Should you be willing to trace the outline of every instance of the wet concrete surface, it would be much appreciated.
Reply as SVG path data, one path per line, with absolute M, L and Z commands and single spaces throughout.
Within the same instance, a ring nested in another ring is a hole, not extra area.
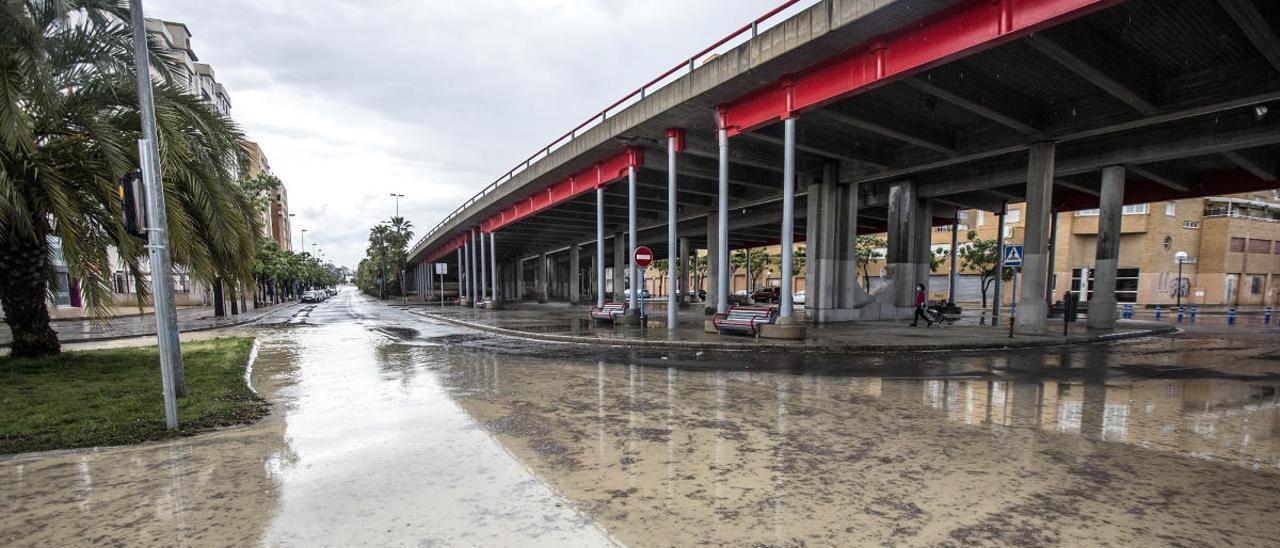
M 998 352 L 855 356 L 623 351 L 507 339 L 437 323 L 348 292 L 324 303 L 268 315 L 251 330 L 263 343 L 251 379 L 274 406 L 272 417 L 257 425 L 163 444 L 11 458 L 0 462 L 0 542 L 9 545 L 599 545 L 859 545 L 1280 546 L 1280 340 L 1272 333 L 1202 332 L 1090 346 Z

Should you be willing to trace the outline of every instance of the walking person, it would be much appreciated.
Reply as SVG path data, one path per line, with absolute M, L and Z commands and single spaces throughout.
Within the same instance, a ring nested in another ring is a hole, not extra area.
M 918 326 L 918 322 L 921 318 L 925 319 L 927 327 L 931 327 L 932 321 L 927 312 L 927 303 L 925 287 L 923 284 L 918 284 L 915 300 L 915 314 L 911 326 Z

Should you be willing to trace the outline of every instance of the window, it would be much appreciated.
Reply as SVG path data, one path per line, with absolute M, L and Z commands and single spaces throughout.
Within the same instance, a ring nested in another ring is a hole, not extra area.
M 1004 233 L 1003 237 L 1007 239 L 1012 238 L 1013 236 L 1013 227 L 1009 227 L 1005 226 Z
M 1165 206 L 1165 216 L 1174 216 L 1176 213 L 1176 202 L 1172 201 L 1168 201 Z
M 115 293 L 123 294 L 128 292 L 128 283 L 126 274 L 122 271 L 116 271 L 113 275 L 113 286 Z
M 1248 253 L 1266 254 L 1270 252 L 1272 248 L 1272 243 L 1270 240 L 1252 239 L 1247 239 L 1247 247 Z
M 1074 212 L 1074 216 L 1080 217 L 1093 216 L 1097 216 L 1101 213 L 1099 209 L 1085 209 L 1083 210 L 1079 210 Z
M 962 221 L 967 220 L 969 217 L 969 212 L 967 211 L 960 211 L 958 214 L 958 218 Z
M 1243 252 L 1245 249 L 1245 238 L 1231 237 L 1229 243 L 1229 252 Z
M 1072 274 L 1070 290 L 1078 293 L 1082 291 L 1081 279 L 1082 273 L 1082 269 L 1077 268 L 1072 270 Z M 1093 283 L 1093 271 L 1089 269 L 1086 284 L 1086 291 L 1082 296 L 1083 300 L 1087 300 L 1092 297 Z
M 1280 241 L 1276 241 L 1274 247 L 1274 251 L 1272 252 L 1276 255 L 1280 255 Z
M 1021 209 L 1012 209 L 1007 211 L 1006 222 L 1009 223 L 1017 223 L 1021 221 Z
M 1263 278 L 1260 276 L 1251 276 L 1250 287 L 1250 293 L 1253 295 L 1260 295 L 1262 292 L 1263 282 Z
M 979 210 L 977 213 L 977 226 L 981 226 L 985 224 L 985 211 Z
M 1139 282 L 1139 268 L 1117 268 L 1116 289 L 1116 296 L 1117 302 L 1126 303 L 1136 303 L 1137 297 Z
M 1127 205 L 1122 207 L 1122 214 L 1127 215 L 1147 214 L 1149 211 L 1149 204 L 1136 204 L 1132 205 Z
M 1200 223 L 1195 221 L 1184 221 L 1182 225 L 1183 229 L 1200 229 Z
M 1163 241 L 1163 247 L 1165 251 L 1169 251 L 1171 249 L 1172 239 L 1170 236 L 1166 236 Z

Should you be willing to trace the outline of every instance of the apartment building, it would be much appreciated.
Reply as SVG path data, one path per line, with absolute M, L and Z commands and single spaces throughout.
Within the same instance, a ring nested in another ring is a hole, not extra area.
M 1180 290 L 1183 303 L 1227 306 L 1280 304 L 1280 190 L 1271 192 L 1198 198 L 1124 206 L 1121 227 L 1121 257 L 1116 288 L 1118 302 L 1144 305 L 1176 303 Z M 1098 210 L 1059 213 L 1053 274 L 1050 279 L 1054 300 L 1062 299 L 1067 291 L 1081 291 L 1086 301 L 1091 295 L 1098 226 Z M 976 230 L 978 239 L 995 239 L 999 217 L 989 212 L 970 210 L 959 212 L 959 243 L 965 244 L 969 230 Z M 1024 222 L 1022 204 L 1009 204 L 1005 225 L 1006 243 L 1021 244 Z M 957 301 L 974 302 L 979 301 L 978 275 L 961 267 Z M 943 259 L 930 282 L 931 295 L 946 296 L 949 259 Z M 935 250 L 950 249 L 950 226 L 936 228 L 931 242 Z M 1011 288 L 1005 288 L 1004 302 L 1013 301 Z M 1178 252 L 1186 254 L 1179 277 Z M 873 275 L 883 270 L 883 264 L 872 265 Z
M 273 190 L 267 198 L 268 202 L 267 207 L 263 212 L 262 236 L 275 242 L 280 249 L 292 251 L 290 219 L 287 190 L 284 184 Z M 249 160 L 245 177 L 254 178 L 263 173 L 270 174 L 271 170 L 266 156 L 259 144 L 254 142 L 246 142 L 246 148 L 249 154 Z

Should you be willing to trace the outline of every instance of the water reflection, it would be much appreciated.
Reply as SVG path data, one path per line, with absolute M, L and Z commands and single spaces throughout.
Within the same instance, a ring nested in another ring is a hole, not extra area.
M 624 543 L 639 545 L 734 544 L 827 544 L 948 542 L 1142 544 L 1154 542 L 1155 530 L 1194 543 L 1269 543 L 1280 538 L 1280 528 L 1269 515 L 1280 483 L 1280 458 L 1277 393 L 1273 386 L 1223 379 L 1108 379 L 1108 356 L 1088 353 L 1035 360 L 1013 359 L 994 364 L 957 363 L 956 371 L 1080 367 L 1067 380 L 995 380 L 983 378 L 904 378 L 663 369 L 599 361 L 588 367 L 544 359 L 498 356 L 496 366 L 503 376 L 521 379 L 496 391 L 482 391 L 487 376 L 473 372 L 469 363 L 496 358 L 459 352 L 444 363 L 454 375 L 449 386 L 464 411 L 488 425 L 514 415 L 545 427 L 524 432 L 494 431 L 505 447 Z M 1235 486 L 1231 498 L 1202 497 L 1200 485 L 1221 482 Z M 1174 517 L 1196 515 L 1198 524 Z M 1069 510 L 1073 520 L 1058 521 Z

